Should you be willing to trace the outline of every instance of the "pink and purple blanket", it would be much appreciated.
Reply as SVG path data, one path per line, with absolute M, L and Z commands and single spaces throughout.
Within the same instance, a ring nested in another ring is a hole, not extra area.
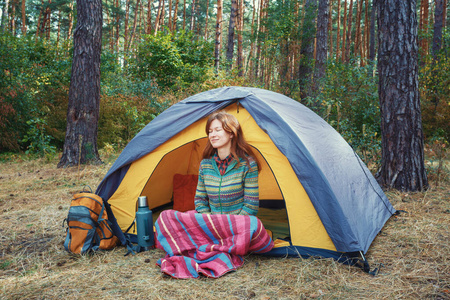
M 155 223 L 157 241 L 155 246 L 166 251 L 167 255 L 156 263 L 161 266 L 162 272 L 176 278 L 197 278 L 201 274 L 208 277 L 217 278 L 228 272 L 235 270 L 243 264 L 243 255 L 251 252 L 262 253 L 270 251 L 273 247 L 273 242 L 259 219 L 254 216 L 232 215 L 198 214 L 194 211 L 182 212 L 167 210 L 161 213 Z

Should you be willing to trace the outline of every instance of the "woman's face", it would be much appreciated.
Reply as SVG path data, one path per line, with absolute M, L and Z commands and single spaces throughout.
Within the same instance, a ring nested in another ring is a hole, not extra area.
M 210 125 L 208 138 L 213 148 L 219 149 L 223 148 L 226 149 L 230 149 L 231 147 L 231 140 L 233 136 L 230 132 L 229 134 L 226 130 L 224 130 L 222 123 L 218 120 L 216 119 L 212 121 Z

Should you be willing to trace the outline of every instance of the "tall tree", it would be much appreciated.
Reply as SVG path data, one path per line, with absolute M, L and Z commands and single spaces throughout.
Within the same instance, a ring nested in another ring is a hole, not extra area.
M 41 0 L 41 5 L 39 11 L 39 16 L 36 25 L 36 39 L 40 36 L 41 32 L 40 27 L 42 17 L 44 9 L 44 0 Z M 8 0 L 6 2 L 6 12 L 8 11 L 7 7 L 8 3 Z M 6 13 L 6 18 L 8 24 L 8 20 L 7 15 Z M 69 16 L 70 18 L 70 15 Z
M 432 50 L 433 58 L 436 60 L 438 54 L 441 48 L 442 40 L 443 19 L 444 5 L 444 1 L 442 0 L 435 0 L 435 15 L 434 22 L 433 41 Z
M 205 19 L 205 23 L 204 38 L 205 42 L 208 38 L 208 28 L 209 6 L 209 2 L 211 1 L 207 0 L 206 1 L 206 6 Z
M 115 5 L 116 21 L 115 19 L 116 24 L 115 35 L 116 33 L 115 40 L 115 49 L 117 53 L 119 52 L 120 34 L 120 2 L 119 0 L 115 0 Z
M 369 0 L 365 0 L 365 13 L 364 30 L 364 34 L 363 49 L 362 54 L 361 56 L 367 59 L 368 57 L 368 51 L 370 40 L 370 34 L 369 27 L 370 29 L 369 20 Z
M 172 7 L 173 5 L 172 0 L 169 0 L 169 5 L 168 12 L 169 16 L 168 21 L 168 27 L 169 31 L 173 32 L 172 25 L 172 11 L 173 7 Z
M 416 0 L 378 0 L 378 38 L 379 42 L 378 59 L 379 85 L 379 94 L 381 118 L 382 148 L 382 164 L 377 176 L 378 181 L 384 186 L 406 191 L 415 191 L 422 190 L 428 187 L 427 177 L 424 162 L 423 136 L 418 84 L 418 60 Z
M 375 60 L 376 51 L 375 50 L 375 25 L 377 13 L 376 14 L 377 8 L 377 1 L 379 0 L 373 0 L 371 13 L 370 32 L 369 52 L 369 60 L 373 63 Z
M 22 35 L 26 35 L 27 28 L 26 25 L 26 0 L 22 0 L 21 12 L 22 14 L 22 28 L 21 26 Z
M 174 11 L 173 18 L 172 23 L 173 21 L 172 28 L 175 32 L 177 29 L 178 8 L 179 4 L 179 0 L 175 0 Z
M 231 8 L 229 24 L 228 32 L 227 49 L 226 54 L 227 66 L 227 70 L 230 70 L 232 66 L 232 63 L 234 51 L 234 40 L 236 23 L 237 7 L 237 0 L 231 0 Z
M 16 3 L 14 3 L 18 0 L 12 0 L 11 7 L 11 21 L 10 19 L 11 32 L 14 36 L 16 32 L 16 24 L 15 22 L 16 18 L 15 19 L 16 12 L 15 14 L 16 7 Z
M 161 20 L 163 12 L 164 0 L 159 0 L 159 3 L 157 12 L 155 22 L 154 35 L 156 36 L 158 32 L 159 28 L 161 24 Z
M 191 12 L 190 29 L 192 31 L 194 31 L 195 22 L 196 6 L 196 0 L 192 0 Z
M 124 43 L 123 47 L 124 51 L 127 49 L 129 36 L 129 24 L 130 6 L 130 0 L 126 0 L 126 5 L 124 25 Z M 126 57 L 126 54 L 125 55 Z
M 140 0 L 137 0 L 136 3 L 136 7 L 134 13 L 133 25 L 130 38 L 128 43 L 127 48 L 125 51 L 125 54 L 128 54 L 130 48 L 133 43 L 133 40 L 135 36 L 137 27 L 137 21 L 138 15 L 139 17 L 141 3 Z
M 329 18 L 329 0 L 319 0 L 318 10 L 317 17 L 318 22 L 317 22 L 316 45 L 316 56 L 314 78 L 314 85 L 316 90 L 318 89 L 318 85 L 320 80 L 325 77 L 327 57 L 328 24 Z
M 244 0 L 238 0 L 238 8 L 237 23 L 238 33 L 237 31 L 238 41 L 238 51 L 237 60 L 238 76 L 242 77 L 243 75 L 243 66 L 244 62 L 243 47 L 243 33 L 244 23 L 243 25 L 244 19 Z
M 316 31 L 317 0 L 306 0 L 305 7 L 305 14 L 303 22 L 302 31 L 302 38 L 300 52 L 299 82 L 301 92 L 301 98 L 303 99 L 311 95 L 311 81 L 313 73 L 313 69 L 312 68 L 314 60 L 314 39 Z
M 68 25 L 67 40 L 70 40 L 72 38 L 73 22 L 73 1 L 71 0 L 69 3 L 69 13 L 68 20 L 69 24 Z
M 254 69 L 253 68 L 253 62 L 255 47 L 256 38 L 255 33 L 255 19 L 257 12 L 257 7 L 255 1 L 256 0 L 252 0 L 253 2 L 252 18 L 251 27 L 251 32 L 250 34 L 251 38 L 250 45 L 250 49 L 247 61 L 246 70 L 247 74 L 248 73 L 251 80 L 253 79 L 254 72 L 248 72 L 250 66 L 250 70 Z
M 421 33 L 419 41 L 419 45 L 420 53 L 422 58 L 426 56 L 428 53 L 428 38 L 427 36 L 428 32 L 429 10 L 429 0 L 421 0 L 420 11 L 421 11 L 420 15 L 420 19 L 419 32 Z
M 341 11 L 341 2 L 342 1 L 338 0 L 337 15 L 337 21 L 336 40 L 336 60 L 338 60 L 340 56 L 340 37 L 341 17 L 340 19 Z
M 220 62 L 221 43 L 222 39 L 222 13 L 223 9 L 222 0 L 217 0 L 217 14 L 216 23 L 215 38 L 215 42 L 214 63 L 214 68 L 216 73 L 218 73 Z
M 73 166 L 86 163 L 99 163 L 100 161 L 97 146 L 97 134 L 100 103 L 100 64 L 102 33 L 102 4 L 101 0 L 77 0 L 77 24 L 74 33 L 74 43 L 71 79 L 69 90 L 69 100 L 67 116 L 67 125 L 63 153 L 60 161 L 57 167 L 64 167 Z
M 146 34 L 150 34 L 152 29 L 152 13 L 151 15 L 152 9 L 151 11 L 152 5 L 153 0 L 148 0 L 147 7 L 147 25 Z
M 345 60 L 346 48 L 347 24 L 347 0 L 345 0 L 343 10 L 344 8 L 343 26 L 342 44 L 341 53 L 341 61 L 344 62 Z
M 332 14 L 333 0 L 330 0 L 329 4 L 328 25 L 328 34 L 329 42 L 328 44 L 330 56 L 332 56 L 333 50 L 333 40 L 332 27 L 333 29 L 332 22 Z
M 354 53 L 356 56 L 360 55 L 361 51 L 362 43 L 363 40 L 361 36 L 361 18 L 362 14 L 363 2 L 365 0 L 359 0 L 361 1 L 356 0 L 356 13 L 357 11 L 355 25 L 356 29 L 355 30 L 354 49 Z M 361 57 L 362 59 L 362 54 Z
M 344 62 L 348 62 L 348 61 L 350 58 L 350 50 L 352 31 L 352 26 L 353 6 L 353 0 L 350 0 L 350 4 L 347 19 L 347 33 L 345 51 L 345 57 Z

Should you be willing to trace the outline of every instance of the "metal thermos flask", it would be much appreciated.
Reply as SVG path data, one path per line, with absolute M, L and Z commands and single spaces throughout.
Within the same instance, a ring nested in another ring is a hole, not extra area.
M 139 196 L 138 199 L 138 209 L 136 213 L 136 223 L 137 229 L 138 245 L 145 248 L 145 250 L 149 250 L 147 249 L 154 246 L 153 220 L 152 215 L 152 211 L 148 208 L 147 197 L 145 196 Z

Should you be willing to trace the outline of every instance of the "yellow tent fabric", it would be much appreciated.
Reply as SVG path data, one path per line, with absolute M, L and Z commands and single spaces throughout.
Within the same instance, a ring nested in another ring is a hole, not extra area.
M 173 174 L 198 174 L 198 169 L 204 147 L 207 140 L 205 131 L 206 117 L 192 124 L 145 156 L 133 162 L 118 188 L 108 201 L 121 229 L 125 230 L 132 224 L 135 215 L 137 198 L 142 195 L 147 196 L 150 209 L 172 202 L 173 182 Z M 243 107 L 239 107 L 233 103 L 224 109 L 237 117 L 242 127 L 246 139 L 255 149 L 262 166 L 259 176 L 260 199 L 285 201 L 286 209 L 289 221 L 290 238 L 293 244 L 305 247 L 318 248 L 337 251 L 308 196 L 293 170 L 287 158 L 281 153 L 268 136 L 257 124 L 251 115 Z

